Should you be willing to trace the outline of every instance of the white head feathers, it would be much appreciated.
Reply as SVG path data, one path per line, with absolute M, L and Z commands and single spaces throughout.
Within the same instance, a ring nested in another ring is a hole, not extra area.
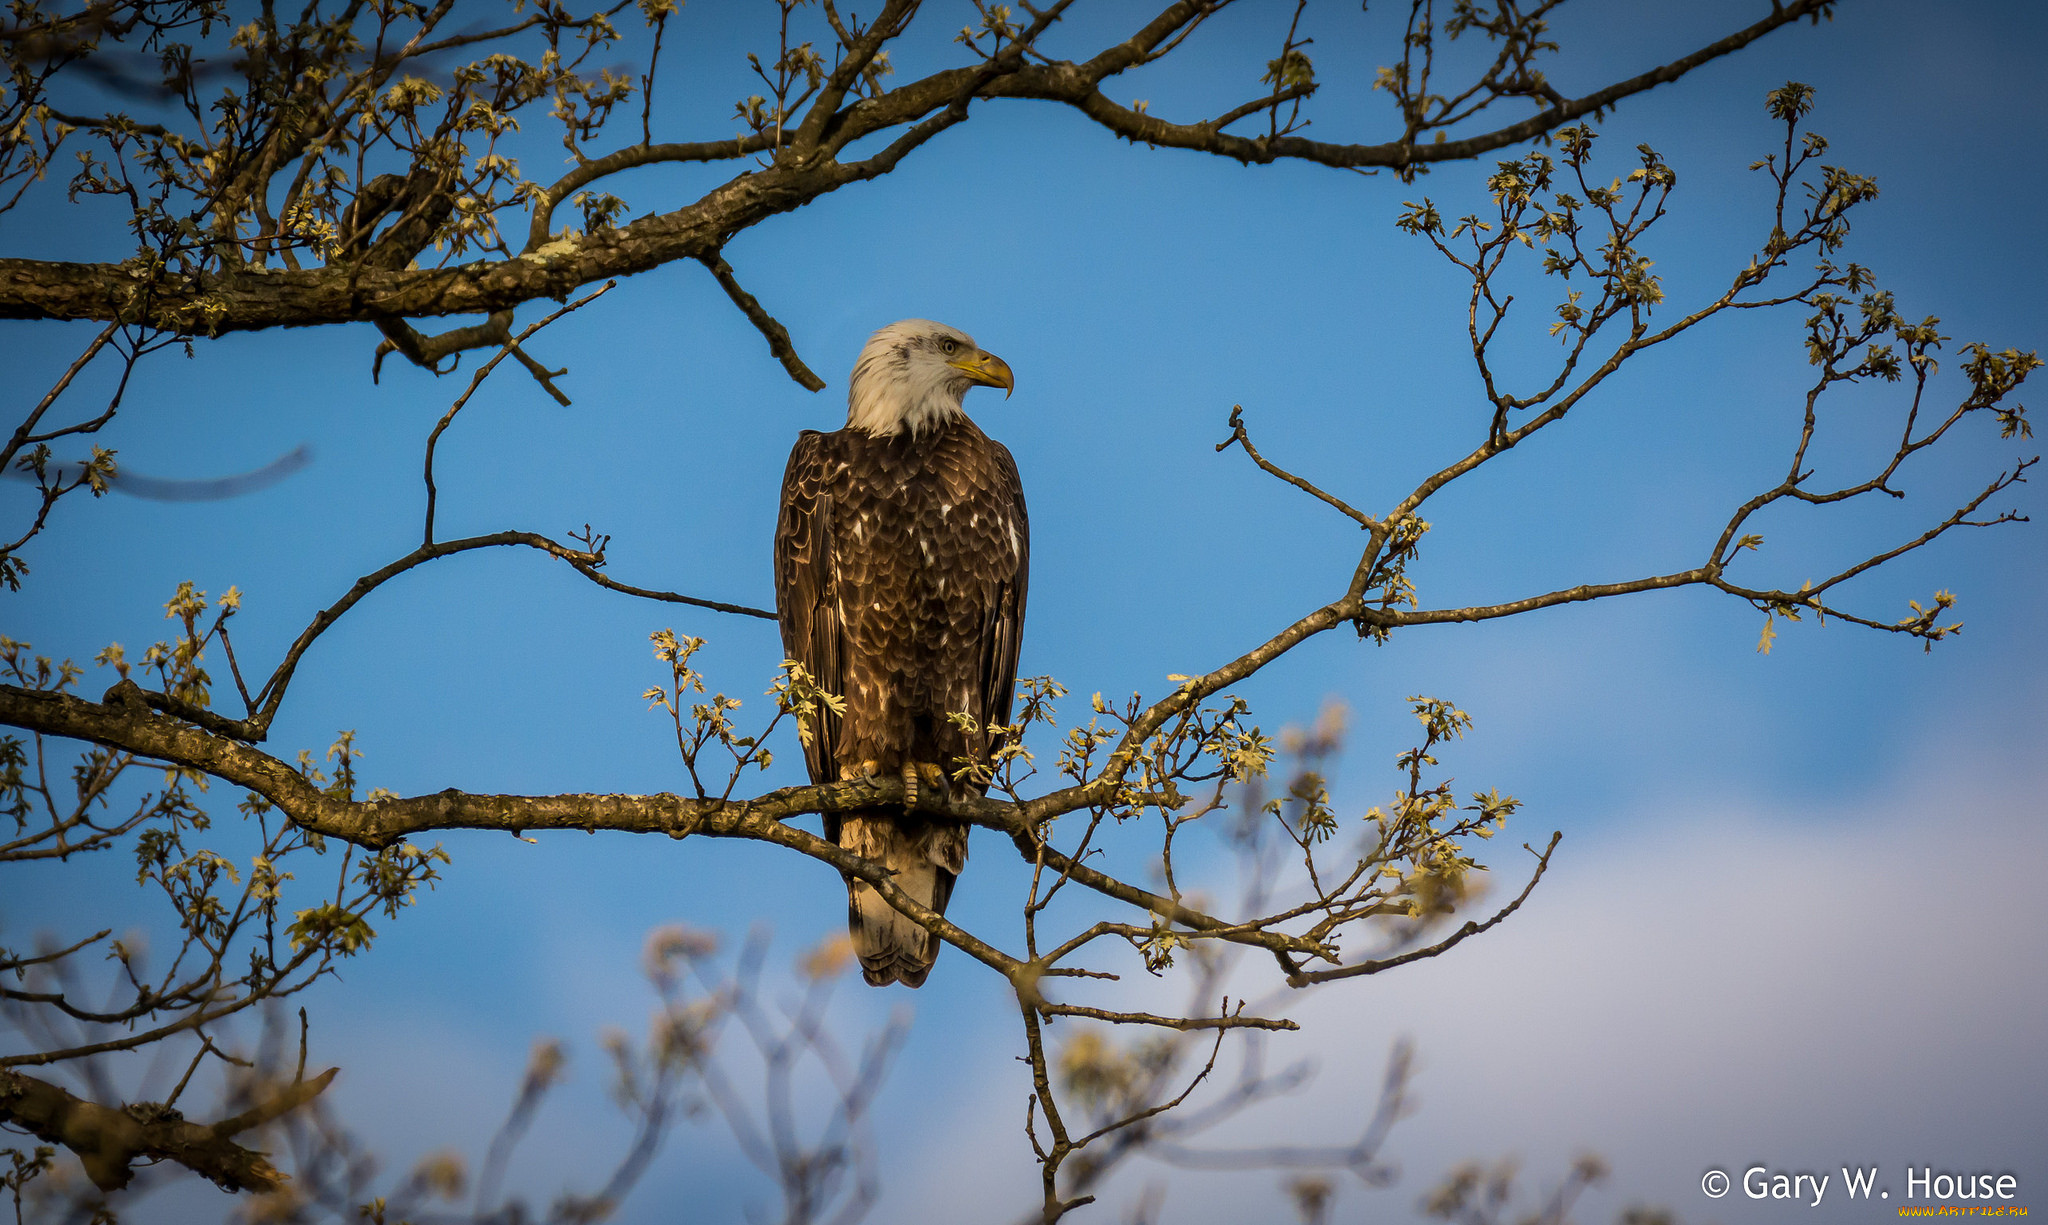
M 1012 372 L 1003 360 L 978 348 L 972 338 L 954 328 L 928 320 L 910 319 L 888 325 L 872 335 L 854 366 L 849 385 L 847 426 L 881 438 L 908 431 L 913 437 L 963 415 L 962 398 L 969 387 L 977 384 L 1012 388 Z

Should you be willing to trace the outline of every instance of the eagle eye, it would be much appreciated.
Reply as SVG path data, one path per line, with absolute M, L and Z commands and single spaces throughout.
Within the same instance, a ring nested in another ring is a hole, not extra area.
M 950 338 L 946 338 L 941 341 L 941 346 L 944 352 L 949 355 L 955 353 L 959 347 L 958 342 Z

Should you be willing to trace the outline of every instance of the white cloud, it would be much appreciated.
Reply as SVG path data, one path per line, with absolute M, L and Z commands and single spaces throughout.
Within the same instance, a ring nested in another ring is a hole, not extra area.
M 2048 1001 L 2048 893 L 2039 888 L 2048 857 L 2048 827 L 2026 786 L 1996 792 L 1955 759 L 1918 783 L 1818 812 L 1736 802 L 1684 800 L 1567 841 L 1548 880 L 1510 923 L 1444 957 L 1317 995 L 1291 1011 L 1306 1031 L 1277 1045 L 1285 1055 L 1313 1054 L 1321 1069 L 1311 1090 L 1247 1117 L 1237 1136 L 1249 1144 L 1348 1141 L 1370 1109 L 1388 1049 L 1403 1034 L 1417 1041 L 1416 1113 L 1397 1127 L 1384 1154 L 1403 1167 L 1397 1186 L 1376 1192 L 1346 1183 L 1337 1217 L 1416 1217 L 1415 1201 L 1448 1167 L 1468 1158 L 1518 1158 L 1529 1198 L 1547 1192 L 1579 1152 L 1599 1152 L 1615 1169 L 1608 1186 L 1582 1200 L 1580 1221 L 1607 1221 L 1632 1202 L 1670 1206 L 1686 1221 L 1863 1220 L 1890 1212 L 1904 1196 L 1904 1166 L 2016 1172 L 2022 1190 L 2048 1188 L 2038 1137 L 2048 1134 L 2048 1057 L 2035 1038 Z M 915 1160 L 895 1163 L 885 1216 L 907 1220 L 1010 1220 L 1034 1192 L 1020 1136 L 1022 1082 L 992 1059 L 984 1088 L 935 1118 Z M 1166 1219 L 1189 1222 L 1288 1218 L 1276 1173 L 1193 1176 L 1152 1167 L 1127 1171 L 1104 1197 L 1109 1220 L 1151 1179 L 1171 1182 Z M 1831 1177 L 1819 1211 L 1734 1196 L 1709 1202 L 1698 1187 L 1706 1169 L 1755 1166 Z M 1838 1169 L 1878 1164 L 1893 1198 L 1883 1207 L 1848 1202 Z M 977 1153 L 971 1177 L 960 1169 L 961 1153 Z

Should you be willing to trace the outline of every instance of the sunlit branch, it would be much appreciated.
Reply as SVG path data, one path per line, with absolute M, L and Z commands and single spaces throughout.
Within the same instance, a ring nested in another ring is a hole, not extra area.
M 1242 417 L 1242 406 L 1233 406 L 1228 424 L 1232 431 L 1231 437 L 1216 445 L 1216 451 L 1221 452 L 1233 445 L 1239 445 L 1260 469 L 1324 502 L 1368 530 L 1382 528 L 1380 523 L 1342 500 L 1306 480 L 1272 464 L 1263 457 L 1252 443 Z
M 1229 1015 L 1213 1017 L 1179 1017 L 1132 1011 L 1122 1011 L 1083 1006 L 1042 1002 L 1034 1006 L 1041 1014 L 1051 1016 L 1070 1016 L 1120 1024 L 1138 1024 L 1185 1032 L 1214 1030 L 1251 1029 L 1271 1031 L 1289 1031 L 1301 1028 L 1296 1022 L 1282 1018 Z
M 826 385 L 800 358 L 786 328 L 763 308 L 755 297 L 740 285 L 730 265 L 720 253 L 701 260 L 733 302 L 767 340 L 771 353 L 798 384 L 813 392 L 822 390 Z
M 1713 582 L 1713 568 L 1702 567 L 1682 572 L 1608 584 L 1585 584 L 1504 603 L 1448 609 L 1410 610 L 1369 610 L 1361 615 L 1369 622 L 1390 627 L 1398 626 L 1480 621 L 1521 614 L 1539 609 L 1617 596 Z
M 42 1139 L 61 1144 L 78 1154 L 90 1179 L 104 1191 L 126 1186 L 133 1176 L 132 1162 L 144 1158 L 174 1161 L 205 1176 L 228 1190 L 273 1190 L 284 1180 L 263 1154 L 232 1143 L 235 1136 L 261 1126 L 314 1098 L 330 1085 L 338 1069 L 292 1086 L 251 1110 L 208 1126 L 176 1118 L 145 1123 L 130 1113 L 78 1098 L 61 1087 L 0 1067 L 0 1116 Z

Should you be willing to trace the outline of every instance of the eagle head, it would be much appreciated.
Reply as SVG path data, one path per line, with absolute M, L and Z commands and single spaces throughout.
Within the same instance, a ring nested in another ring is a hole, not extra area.
M 1008 393 L 1013 387 L 1012 371 L 1002 359 L 979 348 L 971 337 L 953 327 L 927 320 L 913 319 L 893 323 L 873 333 L 857 360 L 850 379 L 848 426 L 880 438 L 907 431 L 913 436 L 963 414 L 962 399 L 969 387 L 977 384 L 1000 387 Z

